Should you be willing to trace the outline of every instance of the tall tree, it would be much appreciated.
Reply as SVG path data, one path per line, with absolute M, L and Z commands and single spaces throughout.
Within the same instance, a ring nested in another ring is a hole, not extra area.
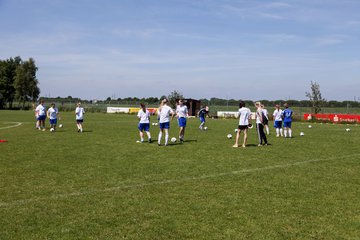
M 175 108 L 176 106 L 177 100 L 181 99 L 183 98 L 183 94 L 176 90 L 175 90 L 171 92 L 168 96 L 169 103 L 172 108 Z
M 0 104 L 0 108 L 4 106 L 4 104 L 9 104 L 9 108 L 12 108 L 12 106 L 15 96 L 15 89 L 14 84 L 16 72 L 17 67 L 20 66 L 22 60 L 19 56 L 17 57 L 8 59 L 0 62 L 0 97 L 2 100 Z
M 35 100 L 39 97 L 40 91 L 40 90 L 38 86 L 38 81 L 36 77 L 36 73 L 38 69 L 35 64 L 35 62 L 31 57 L 29 60 L 24 62 L 19 66 L 17 67 L 16 72 L 15 78 L 14 85 L 16 92 L 15 96 L 17 100 L 21 103 L 22 103 L 22 107 L 24 108 L 26 102 L 29 101 L 37 101 Z
M 320 89 L 320 85 L 316 82 L 312 82 L 311 80 L 311 92 L 306 92 L 306 97 L 309 98 L 310 102 L 311 102 L 312 106 L 313 113 L 317 114 L 318 113 L 321 111 L 321 108 L 323 104 L 326 100 L 323 98 L 322 97 Z

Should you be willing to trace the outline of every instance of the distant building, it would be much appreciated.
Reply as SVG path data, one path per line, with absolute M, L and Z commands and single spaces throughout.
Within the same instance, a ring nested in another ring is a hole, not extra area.
M 200 109 L 201 105 L 201 102 L 199 100 L 191 99 L 184 99 L 184 103 L 188 108 L 188 112 L 189 116 L 195 116 L 195 118 L 197 114 Z

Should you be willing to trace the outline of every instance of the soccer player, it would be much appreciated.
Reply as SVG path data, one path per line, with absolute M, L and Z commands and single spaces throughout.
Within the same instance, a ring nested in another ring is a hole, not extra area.
M 170 122 L 173 118 L 174 117 L 174 113 L 172 109 L 167 105 L 168 101 L 167 99 L 163 99 L 161 105 L 158 110 L 159 122 L 160 131 L 158 137 L 158 143 L 159 147 L 161 144 L 161 140 L 163 133 L 164 131 L 165 133 L 165 146 L 167 146 L 168 145 L 169 135 Z
M 292 131 L 291 127 L 292 123 L 292 119 L 293 111 L 290 109 L 289 108 L 287 103 L 284 104 L 283 118 L 284 136 L 285 138 L 290 137 L 288 138 L 292 138 Z
M 275 107 L 275 109 L 273 113 L 274 127 L 276 130 L 276 137 L 280 137 L 279 136 L 283 137 L 282 120 L 282 116 L 283 112 L 278 104 L 276 104 Z
M 267 108 L 266 110 L 265 107 L 262 103 L 261 108 L 262 106 L 263 116 L 265 116 L 265 118 L 263 120 L 263 124 L 265 128 L 267 135 L 269 135 L 269 131 L 268 120 L 269 120 Z
M 262 110 L 260 102 L 256 102 L 255 105 L 257 110 L 256 111 L 256 121 L 257 131 L 259 142 L 258 146 L 262 146 L 263 142 L 263 140 L 265 145 L 267 145 L 268 144 L 266 136 L 264 132 L 264 127 L 263 122 L 265 117 Z
M 50 108 L 49 108 L 47 112 L 47 116 L 49 119 L 50 123 L 50 127 L 54 129 L 55 131 L 56 129 L 57 121 L 59 114 L 58 109 L 56 108 L 54 103 L 52 103 Z
M 40 130 L 45 131 L 45 125 L 46 113 L 46 109 L 44 105 L 44 100 L 40 100 L 40 104 L 36 107 L 35 112 L 35 116 L 37 116 L 37 128 Z
M 179 99 L 176 111 L 176 115 L 178 119 L 179 131 L 179 137 L 180 143 L 183 143 L 185 131 L 186 126 L 187 122 L 188 114 L 188 109 L 186 105 L 184 105 L 184 103 L 183 99 Z
M 205 117 L 208 116 L 209 118 L 208 112 L 209 114 L 209 108 L 210 107 L 207 106 L 203 107 L 199 110 L 198 115 L 200 119 L 200 123 L 201 121 L 199 128 L 199 129 L 203 130 L 204 128 L 205 123 L 206 123 Z
M 240 134 L 243 130 L 244 134 L 244 135 L 242 147 L 244 148 L 246 147 L 247 137 L 247 133 L 249 122 L 250 116 L 251 118 L 251 113 L 250 109 L 245 107 L 245 102 L 241 101 L 239 103 L 239 122 L 238 129 L 236 137 L 235 144 L 234 143 L 233 147 L 238 147 L 238 145 Z
M 151 143 L 152 141 L 150 131 L 149 132 L 150 126 L 150 113 L 146 108 L 145 104 L 141 103 L 140 105 L 141 109 L 138 112 L 137 117 L 139 118 L 139 122 L 138 127 L 140 138 L 140 142 L 143 143 L 144 141 L 144 131 L 145 131 L 148 137 L 148 142 Z
M 78 102 L 77 104 L 77 108 L 75 110 L 76 120 L 77 124 L 78 132 L 83 132 L 83 122 L 85 111 L 83 107 L 81 107 L 81 102 Z

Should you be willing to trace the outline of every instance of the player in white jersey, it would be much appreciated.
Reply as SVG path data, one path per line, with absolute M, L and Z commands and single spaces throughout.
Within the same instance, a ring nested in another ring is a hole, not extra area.
M 174 117 L 174 113 L 172 109 L 167 105 L 168 101 L 167 99 L 163 99 L 161 105 L 158 110 L 159 122 L 160 131 L 158 137 L 158 143 L 159 147 L 161 144 L 161 140 L 163 133 L 164 131 L 165 133 L 165 146 L 167 146 L 168 145 L 169 135 L 170 122 L 173 118 Z
M 81 102 L 78 102 L 77 104 L 77 108 L 75 110 L 76 120 L 78 131 L 79 132 L 83 132 L 83 123 L 85 111 L 83 107 L 81 107 Z
M 275 107 L 275 109 L 273 113 L 274 127 L 276 130 L 276 137 L 283 136 L 282 121 L 282 116 L 283 112 L 278 104 L 276 104 Z
M 244 137 L 242 147 L 246 148 L 247 137 L 247 133 L 249 124 L 249 120 L 251 117 L 251 113 L 250 109 L 245 107 L 245 103 L 242 101 L 240 101 L 239 106 L 239 122 L 238 129 L 236 137 L 235 144 L 234 143 L 233 147 L 238 147 L 238 145 L 240 134 L 243 130 L 244 134 Z
M 47 112 L 47 116 L 49 119 L 50 123 L 50 127 L 54 129 L 55 131 L 56 129 L 57 121 L 59 114 L 59 112 L 57 108 L 56 108 L 54 103 L 52 103 L 50 108 L 49 108 Z
M 266 136 L 264 132 L 264 127 L 263 122 L 265 118 L 261 107 L 261 103 L 260 102 L 256 102 L 255 105 L 257 110 L 256 111 L 256 123 L 258 136 L 259 142 L 258 146 L 263 146 L 263 140 L 265 145 L 267 145 L 268 144 Z
M 46 113 L 46 109 L 44 105 L 44 100 L 41 100 L 39 105 L 36 107 L 35 111 L 35 115 L 37 118 L 37 125 L 36 127 L 40 130 L 45 131 L 45 125 Z
M 179 139 L 181 143 L 183 142 L 184 138 L 185 130 L 187 122 L 188 114 L 188 109 L 186 105 L 184 105 L 184 102 L 181 98 L 178 102 L 177 108 L 176 111 L 176 115 L 178 119 L 178 124 L 180 129 L 179 132 Z
M 151 143 L 152 141 L 150 131 L 150 112 L 146 109 L 145 104 L 142 103 L 140 104 L 141 108 L 138 112 L 137 117 L 139 118 L 139 122 L 138 127 L 140 138 L 140 142 L 143 143 L 144 141 L 144 131 L 145 131 L 148 137 L 148 142 Z
M 263 116 L 265 116 L 265 118 L 263 120 L 263 124 L 265 128 L 265 130 L 268 136 L 269 134 L 269 128 L 268 124 L 269 118 L 267 109 L 265 109 L 265 107 L 262 103 L 261 108 L 262 106 Z

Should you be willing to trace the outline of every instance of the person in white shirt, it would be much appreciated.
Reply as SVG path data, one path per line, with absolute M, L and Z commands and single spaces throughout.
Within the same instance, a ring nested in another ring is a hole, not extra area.
M 256 102 L 255 105 L 257 110 L 256 111 L 256 121 L 257 131 L 259 142 L 258 146 L 262 146 L 264 141 L 265 146 L 266 145 L 268 144 L 266 136 L 264 132 L 264 127 L 263 122 L 265 117 L 262 110 L 260 102 Z
M 282 116 L 283 112 L 278 104 L 276 104 L 275 107 L 275 109 L 273 113 L 274 127 L 276 130 L 276 137 L 280 137 L 279 136 L 283 137 L 282 120 Z
M 150 131 L 150 113 L 146 108 L 145 104 L 141 103 L 140 105 L 141 109 L 138 112 L 137 116 L 139 120 L 138 128 L 140 137 L 140 142 L 143 143 L 144 141 L 144 131 L 145 131 L 148 137 L 148 142 L 151 143 L 152 141 Z
M 167 99 L 164 99 L 163 98 L 162 103 L 158 110 L 159 122 L 160 131 L 158 137 L 158 145 L 160 146 L 163 133 L 164 131 L 165 133 L 165 146 L 167 146 L 168 145 L 169 135 L 170 122 L 173 118 L 174 117 L 174 113 L 172 109 L 167 105 L 168 101 Z
M 239 143 L 240 134 L 243 130 L 244 134 L 244 137 L 242 147 L 246 148 L 247 137 L 247 133 L 249 124 L 249 120 L 251 117 L 251 113 L 250 109 L 245 107 L 245 102 L 241 101 L 240 100 L 239 107 L 239 123 L 236 138 L 235 143 L 233 146 L 233 147 L 237 147 L 239 146 L 238 142 Z
M 56 129 L 57 121 L 59 114 L 58 109 L 56 108 L 54 103 L 52 103 L 50 108 L 49 108 L 47 112 L 47 116 L 49 119 L 50 123 L 50 127 L 54 129 L 55 131 Z
M 37 125 L 36 127 L 40 130 L 45 131 L 45 125 L 46 113 L 46 109 L 44 105 L 44 100 L 40 100 L 40 104 L 36 107 L 35 111 L 35 115 L 37 118 Z
M 179 137 L 180 143 L 183 143 L 187 121 L 188 115 L 188 109 L 186 105 L 184 105 L 184 103 L 183 99 L 179 99 L 176 111 L 176 115 L 178 119 L 178 124 L 180 129 L 179 132 Z
M 269 135 L 269 131 L 268 120 L 269 120 L 267 108 L 266 110 L 265 107 L 262 103 L 261 107 L 263 112 L 263 116 L 265 116 L 265 118 L 263 120 L 263 124 L 265 128 L 267 135 Z
M 77 104 L 77 108 L 75 110 L 76 120 L 78 131 L 79 132 L 83 132 L 83 123 L 85 111 L 83 107 L 81 107 L 81 102 L 78 102 Z

